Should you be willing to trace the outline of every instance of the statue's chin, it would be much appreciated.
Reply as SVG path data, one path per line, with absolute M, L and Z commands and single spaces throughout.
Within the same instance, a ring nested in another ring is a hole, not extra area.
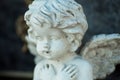
M 52 60 L 59 60 L 61 58 L 58 56 L 44 56 L 45 59 Z

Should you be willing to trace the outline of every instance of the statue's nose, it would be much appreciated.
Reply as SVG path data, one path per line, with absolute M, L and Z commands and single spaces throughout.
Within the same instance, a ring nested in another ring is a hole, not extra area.
M 44 38 L 43 42 L 46 44 L 50 41 L 49 40 L 48 38 Z
M 50 49 L 50 47 L 48 43 L 47 42 L 44 46 L 45 49 Z
M 46 49 L 50 49 L 50 45 L 48 44 L 50 44 L 49 39 L 45 38 L 44 41 L 44 46 L 42 46 Z

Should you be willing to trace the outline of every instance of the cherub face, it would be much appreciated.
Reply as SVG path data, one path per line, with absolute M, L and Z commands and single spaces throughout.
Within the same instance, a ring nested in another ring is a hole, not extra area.
M 65 38 L 65 34 L 61 31 L 57 29 L 45 28 L 41 28 L 38 30 L 39 29 L 35 30 L 36 32 L 36 41 L 37 39 L 36 47 L 38 54 L 43 57 L 49 59 L 53 59 L 61 57 L 65 55 L 66 53 L 67 55 L 70 49 L 70 44 L 66 37 Z

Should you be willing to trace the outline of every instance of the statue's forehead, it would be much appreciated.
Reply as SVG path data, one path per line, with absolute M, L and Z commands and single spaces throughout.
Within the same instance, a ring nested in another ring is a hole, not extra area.
M 37 33 L 35 34 L 39 36 L 50 35 L 57 35 L 61 36 L 64 35 L 62 31 L 60 30 L 62 29 L 50 28 L 37 28 L 33 30 L 35 31 L 33 32 Z

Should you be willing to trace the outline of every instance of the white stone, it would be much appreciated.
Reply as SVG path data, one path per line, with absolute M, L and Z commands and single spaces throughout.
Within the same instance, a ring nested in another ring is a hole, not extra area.
M 29 27 L 28 31 L 28 35 L 26 36 L 26 40 L 28 43 L 28 47 L 31 53 L 35 56 L 36 56 L 35 61 L 36 65 L 34 71 L 34 79 L 32 80 L 92 80 L 98 78 L 102 78 L 111 73 L 114 69 L 115 64 L 120 62 L 120 57 L 117 56 L 120 55 L 119 47 L 120 48 L 118 44 L 120 43 L 120 35 L 113 34 L 112 36 L 101 35 L 93 38 L 93 40 L 86 45 L 83 49 L 81 53 L 81 56 L 77 55 L 75 52 L 81 44 L 81 41 L 88 27 L 88 26 L 85 15 L 84 16 L 83 10 L 81 5 L 77 3 L 73 0 L 34 0 L 32 4 L 30 4 L 29 9 L 25 14 L 25 19 L 26 23 Z M 114 44 L 113 48 L 111 46 Z

